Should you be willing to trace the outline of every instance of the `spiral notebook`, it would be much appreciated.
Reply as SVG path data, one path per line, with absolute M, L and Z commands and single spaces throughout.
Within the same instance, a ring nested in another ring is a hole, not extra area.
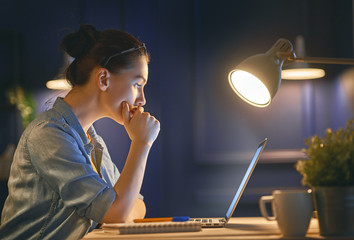
M 201 223 L 188 221 L 186 222 L 163 222 L 141 223 L 121 223 L 103 224 L 102 228 L 103 228 L 104 232 L 107 232 L 119 234 L 129 234 L 152 233 L 157 233 L 180 232 L 192 232 L 201 231 Z

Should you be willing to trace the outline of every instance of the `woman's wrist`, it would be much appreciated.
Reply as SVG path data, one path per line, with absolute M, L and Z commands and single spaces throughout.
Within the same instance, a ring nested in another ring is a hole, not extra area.
M 136 140 L 132 140 L 131 143 L 132 147 L 134 145 L 136 147 L 142 148 L 145 149 L 147 149 L 145 148 L 149 149 L 151 148 L 153 143 L 150 143 L 146 141 Z

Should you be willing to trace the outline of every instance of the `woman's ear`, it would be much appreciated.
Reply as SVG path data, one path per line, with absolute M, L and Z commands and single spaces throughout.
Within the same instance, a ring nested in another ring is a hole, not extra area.
M 98 86 L 101 91 L 106 91 L 109 86 L 110 82 L 110 74 L 108 70 L 104 68 L 100 68 L 97 73 L 97 82 Z

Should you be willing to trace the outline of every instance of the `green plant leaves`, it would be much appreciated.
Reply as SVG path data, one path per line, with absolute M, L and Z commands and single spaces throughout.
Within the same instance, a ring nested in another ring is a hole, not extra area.
M 354 186 L 354 118 L 347 121 L 345 129 L 341 128 L 334 132 L 330 129 L 326 130 L 324 137 L 316 135 L 305 140 L 305 143 L 308 148 L 303 150 L 308 157 L 308 160 L 301 159 L 297 162 L 295 167 L 300 173 L 303 176 L 302 183 L 311 187 L 316 186 Z
M 15 105 L 16 107 L 19 111 L 21 115 L 22 124 L 22 128 L 25 129 L 30 122 L 33 121 L 36 116 L 35 109 L 35 102 L 34 98 L 32 94 L 28 92 L 25 92 L 23 88 L 19 86 L 18 86 L 8 90 L 6 94 L 10 104 Z

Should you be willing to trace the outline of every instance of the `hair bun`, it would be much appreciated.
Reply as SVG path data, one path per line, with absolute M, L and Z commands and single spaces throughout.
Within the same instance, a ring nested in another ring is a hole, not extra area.
M 96 28 L 91 25 L 90 25 L 85 24 L 80 26 L 80 29 L 76 32 L 69 34 L 63 38 L 60 47 L 65 51 L 71 56 L 75 58 L 79 58 L 82 56 L 86 55 L 96 42 L 98 40 L 100 33 L 100 31 L 96 30 Z

